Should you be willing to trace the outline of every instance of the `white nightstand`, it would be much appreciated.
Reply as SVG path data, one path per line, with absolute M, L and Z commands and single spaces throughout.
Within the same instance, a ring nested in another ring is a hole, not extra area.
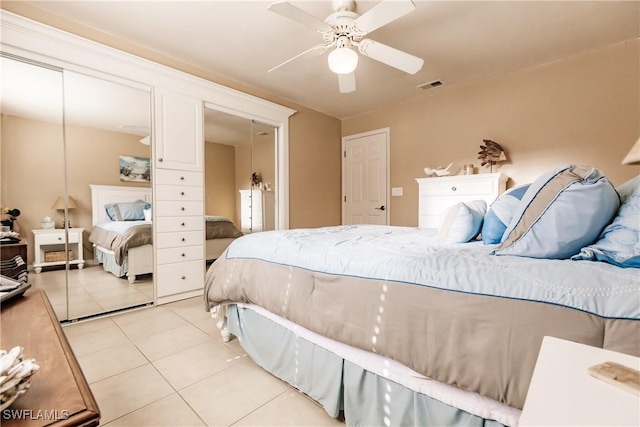
M 519 422 L 520 427 L 533 426 L 640 426 L 640 398 L 636 395 L 591 376 L 586 368 L 608 361 L 616 362 L 640 370 L 640 358 L 599 348 L 547 336 L 544 338 Z
M 33 265 L 35 273 L 40 273 L 43 267 L 61 265 L 66 264 L 66 259 L 47 261 L 45 253 L 54 252 L 62 252 L 64 255 L 65 247 L 65 229 L 42 229 L 40 230 L 32 230 L 34 237 L 34 254 L 35 256 Z M 68 230 L 68 250 L 72 251 L 73 255 L 69 262 L 70 265 L 77 265 L 79 269 L 83 268 L 85 262 L 83 256 L 83 228 L 72 228 Z

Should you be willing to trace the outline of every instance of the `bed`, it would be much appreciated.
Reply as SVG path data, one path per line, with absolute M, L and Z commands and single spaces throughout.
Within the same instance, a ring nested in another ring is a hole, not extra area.
M 142 204 L 151 207 L 151 187 L 136 187 L 91 185 L 92 199 L 92 222 L 93 226 L 89 239 L 93 245 L 95 258 L 98 263 L 102 265 L 104 269 L 118 277 L 126 277 L 130 283 L 135 283 L 136 276 L 153 273 L 153 268 L 152 224 L 149 210 L 147 218 L 132 216 L 120 222 L 115 215 L 108 216 L 111 210 L 106 207 Z M 205 256 L 207 260 L 213 260 L 218 258 L 233 240 L 242 234 L 229 219 L 219 216 L 205 216 Z
M 400 227 L 361 225 L 265 232 L 243 237 L 232 243 L 223 256 L 208 269 L 205 287 L 205 305 L 216 319 L 225 339 L 229 333 L 237 337 L 248 355 L 263 367 L 318 401 L 332 417 L 343 416 L 348 425 L 517 425 L 543 337 L 551 336 L 629 354 L 640 356 L 640 287 L 637 252 L 628 266 L 588 258 L 602 249 L 599 242 L 621 227 L 616 223 L 624 207 L 615 191 L 608 190 L 615 218 L 604 216 L 606 223 L 595 232 L 603 237 L 579 252 L 585 255 L 574 259 L 522 256 L 509 253 L 504 244 L 486 244 L 476 238 L 464 243 L 442 244 L 442 230 Z M 527 199 L 528 189 L 521 201 L 527 206 L 512 216 L 519 221 L 537 204 Z M 637 208 L 640 198 L 637 178 L 633 195 L 635 228 L 639 227 Z M 547 207 L 530 230 L 541 224 L 555 210 Z M 602 210 L 608 199 L 600 193 L 594 195 L 594 203 Z M 509 225 L 506 236 L 518 229 Z M 544 187 L 533 183 L 534 193 Z M 583 208 L 585 203 L 571 204 Z M 593 222 L 584 225 L 591 230 Z

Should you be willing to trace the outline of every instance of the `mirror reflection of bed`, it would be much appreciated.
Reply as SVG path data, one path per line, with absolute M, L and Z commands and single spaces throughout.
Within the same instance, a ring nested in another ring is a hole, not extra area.
M 250 119 L 230 114 L 210 108 L 205 108 L 204 116 L 205 126 L 205 210 L 207 229 L 215 218 L 226 218 L 227 225 L 231 222 L 242 234 L 275 229 L 276 217 L 275 193 L 276 167 L 276 139 L 275 128 L 257 122 Z M 207 251 L 206 258 L 209 263 L 215 260 L 235 237 L 231 236 L 227 239 L 215 242 L 215 249 L 211 250 L 211 240 L 207 240 Z M 254 172 L 259 178 L 259 182 L 251 182 Z
M 92 224 L 90 183 L 142 185 L 137 183 L 121 183 L 118 167 L 119 155 L 151 158 L 150 146 L 142 144 L 140 140 L 149 135 L 151 89 L 142 85 L 129 86 L 124 80 L 116 82 L 85 74 L 13 58 L 2 57 L 2 64 L 2 174 L 2 204 L 21 209 L 20 224 L 28 244 L 28 265 L 34 262 L 34 230 L 40 230 L 45 217 L 50 217 L 60 229 L 63 218 L 75 228 L 82 228 L 84 260 L 91 261 L 94 255 L 88 239 Z M 153 300 L 153 276 L 149 274 L 138 276 L 134 286 L 87 261 L 82 271 L 75 266 L 47 266 L 39 273 L 31 271 L 28 279 L 32 286 L 45 290 L 60 321 L 76 320 L 135 306 L 152 304 Z M 55 201 L 66 193 L 75 200 L 77 207 L 67 212 L 54 208 Z

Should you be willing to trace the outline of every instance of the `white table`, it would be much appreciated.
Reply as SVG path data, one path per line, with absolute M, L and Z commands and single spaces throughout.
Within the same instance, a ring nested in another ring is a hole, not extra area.
M 552 337 L 544 337 L 518 426 L 640 426 L 640 397 L 589 375 L 587 368 L 606 361 L 613 361 L 640 371 L 640 358 Z

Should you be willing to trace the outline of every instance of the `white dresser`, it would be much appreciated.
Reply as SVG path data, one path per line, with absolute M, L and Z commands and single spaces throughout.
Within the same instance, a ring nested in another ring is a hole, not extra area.
M 419 189 L 419 211 L 418 225 L 422 228 L 438 228 L 440 216 L 446 209 L 459 202 L 475 200 L 485 200 L 489 206 L 505 189 L 508 177 L 500 173 L 493 173 L 489 174 L 459 175 L 452 176 L 428 178 L 417 178 Z
M 251 190 L 239 190 L 241 197 L 241 232 L 246 233 L 275 230 L 275 192 L 271 191 L 256 189 Z
M 203 174 L 199 172 L 178 171 L 158 169 L 156 173 L 155 197 L 156 233 L 155 247 L 157 268 L 156 273 L 157 296 L 158 304 L 191 296 L 195 292 L 201 292 L 204 282 L 204 213 Z

